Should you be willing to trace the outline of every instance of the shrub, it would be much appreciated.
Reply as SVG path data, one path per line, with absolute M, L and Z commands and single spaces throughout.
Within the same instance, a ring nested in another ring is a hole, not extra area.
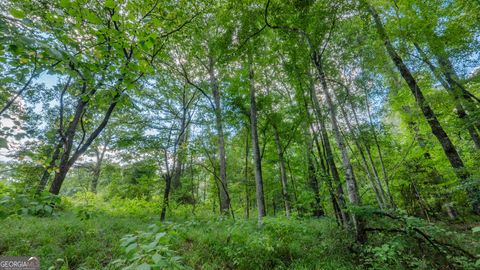
M 137 270 L 172 269 L 191 269 L 183 264 L 180 256 L 177 255 L 170 247 L 170 242 L 165 226 L 159 226 L 154 224 L 150 226 L 148 231 L 140 232 L 136 234 L 129 234 L 123 237 L 120 241 L 125 255 L 125 259 L 120 259 L 113 261 L 111 265 L 116 268 L 121 268 L 125 270 L 133 269 Z
M 43 217 L 54 215 L 54 210 L 62 208 L 60 197 L 47 192 L 43 192 L 39 194 L 19 193 L 12 189 L 3 189 L 0 195 L 0 218 L 5 218 L 12 215 L 27 215 Z

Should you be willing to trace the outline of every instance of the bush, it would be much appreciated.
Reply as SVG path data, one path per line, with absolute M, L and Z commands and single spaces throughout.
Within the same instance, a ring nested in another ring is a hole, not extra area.
M 54 215 L 54 210 L 62 209 L 61 199 L 60 197 L 47 192 L 43 192 L 39 194 L 19 193 L 15 192 L 15 190 L 3 187 L 0 196 L 0 218 L 5 218 L 14 215 L 26 215 L 44 217 Z
M 131 269 L 134 270 L 177 269 L 191 269 L 184 265 L 181 260 L 182 258 L 173 251 L 170 246 L 170 237 L 167 236 L 167 231 L 166 226 L 159 226 L 154 224 L 149 226 L 149 230 L 135 234 L 130 234 L 125 236 L 120 240 L 124 253 L 124 259 L 119 259 L 112 262 L 112 266 L 117 269 L 119 268 L 127 270 Z

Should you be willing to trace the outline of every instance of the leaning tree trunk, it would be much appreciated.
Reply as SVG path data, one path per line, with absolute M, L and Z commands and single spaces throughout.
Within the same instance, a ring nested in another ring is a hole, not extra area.
M 51 171 L 55 168 L 56 162 L 58 161 L 63 143 L 60 141 L 55 147 L 55 148 L 51 157 L 51 160 L 47 168 L 46 167 L 43 173 L 39 184 L 37 188 L 37 193 L 40 193 L 45 190 L 46 185 L 47 186 L 49 178 L 50 178 Z
M 258 139 L 257 122 L 257 115 L 256 102 L 254 80 L 254 73 L 253 69 L 251 56 L 249 56 L 249 69 L 250 91 L 250 113 L 251 133 L 253 150 L 254 162 L 254 166 L 256 189 L 256 196 L 258 215 L 258 220 L 259 224 L 262 224 L 263 218 L 266 214 L 262 175 L 261 158 Z
M 310 98 L 312 102 L 315 114 L 318 122 L 320 126 L 320 131 L 322 140 L 325 150 L 325 157 L 332 176 L 336 192 L 336 200 L 341 211 L 340 213 L 342 220 L 342 224 L 347 227 L 349 222 L 349 217 L 346 211 L 346 204 L 344 196 L 344 192 L 338 171 L 335 161 L 332 148 L 327 131 L 324 117 L 322 113 L 320 104 L 317 96 L 315 92 L 315 87 L 312 79 L 310 83 L 309 94 Z
M 281 142 L 278 130 L 275 124 L 273 124 L 273 128 L 274 132 L 276 148 L 277 148 L 278 159 L 280 170 L 280 176 L 282 187 L 282 193 L 284 201 L 285 211 L 287 218 L 289 218 L 291 213 L 290 206 L 290 201 L 288 191 L 288 183 L 286 171 L 284 152 Z
M 462 183 L 467 185 L 467 191 L 469 198 L 472 203 L 473 211 L 478 214 L 480 214 L 479 188 L 468 184 L 469 173 L 466 169 L 463 162 L 458 153 L 455 147 L 438 120 L 437 117 L 426 100 L 421 90 L 409 69 L 398 54 L 392 44 L 387 34 L 379 16 L 375 9 L 367 3 L 369 12 L 373 16 L 378 34 L 382 39 L 389 55 L 407 84 L 415 98 L 415 99 L 432 131 L 432 132 L 442 146 L 444 152 L 457 176 L 462 182 Z
M 378 138 L 372 118 L 370 111 L 370 109 L 367 91 L 365 89 L 365 103 L 369 122 L 369 126 L 371 130 L 376 147 L 379 158 L 380 163 L 382 169 L 383 179 L 386 185 L 387 192 L 389 199 L 390 205 L 394 208 L 396 208 L 396 205 L 392 195 L 388 176 L 385 165 L 383 156 Z M 351 106 L 354 113 L 355 118 L 357 119 L 356 112 L 355 108 L 354 107 L 352 103 Z
M 452 84 L 453 80 L 449 72 L 443 72 L 445 79 L 442 78 L 441 73 L 438 67 L 434 66 L 432 62 L 429 59 L 427 55 L 416 42 L 414 45 L 425 63 L 427 64 L 437 80 L 438 80 L 453 98 L 455 102 L 455 107 L 458 118 L 462 121 L 475 145 L 476 149 L 480 149 L 480 137 L 478 133 L 475 128 L 475 125 L 469 123 L 467 114 L 463 104 L 462 105 L 461 99 L 465 99 L 462 94 L 460 90 Z M 441 63 L 445 65 L 446 60 L 441 61 L 437 60 Z M 443 66 L 442 69 L 443 70 L 448 67 Z M 441 57 L 437 55 L 437 59 Z
M 378 175 L 373 172 L 374 168 L 374 164 L 372 159 L 370 153 L 368 153 L 370 156 L 372 171 L 366 158 L 365 154 L 361 145 L 360 144 L 360 138 L 357 137 L 348 117 L 347 113 L 341 104 L 339 106 L 349 132 L 353 135 L 353 141 L 359 153 L 361 158 L 362 164 L 376 196 L 377 202 L 380 208 L 383 209 L 385 208 L 386 204 L 385 194 L 384 193 L 383 188 L 379 180 Z M 369 147 L 365 145 L 365 148 Z
M 218 148 L 220 168 L 220 183 L 219 187 L 220 205 L 220 212 L 223 214 L 228 214 L 230 206 L 227 185 L 226 162 L 225 144 L 224 139 L 223 124 L 221 108 L 221 100 L 218 83 L 215 73 L 214 66 L 214 60 L 210 56 L 209 61 L 209 71 L 210 83 L 212 88 L 212 92 L 214 100 L 215 125 L 217 133 L 218 141 Z
M 338 203 L 338 201 L 336 197 L 335 191 L 332 184 L 331 177 L 327 168 L 326 164 L 324 163 L 325 155 L 324 151 L 322 151 L 322 148 L 317 138 L 314 134 L 313 138 L 316 145 L 317 151 L 319 156 L 318 159 L 319 159 L 318 164 L 324 174 L 330 195 L 331 201 L 332 201 L 332 205 L 338 225 L 347 226 L 346 222 L 348 222 L 342 217 L 344 216 L 343 211 L 340 207 Z
M 55 176 L 49 191 L 53 194 L 58 195 L 64 180 L 71 166 L 69 161 L 73 146 L 73 143 L 76 131 L 78 125 L 81 120 L 82 115 L 87 105 L 87 102 L 80 98 L 78 101 L 74 115 L 72 120 L 69 124 L 67 130 L 63 136 L 63 153 L 60 159 L 60 162 L 58 170 L 55 174 Z

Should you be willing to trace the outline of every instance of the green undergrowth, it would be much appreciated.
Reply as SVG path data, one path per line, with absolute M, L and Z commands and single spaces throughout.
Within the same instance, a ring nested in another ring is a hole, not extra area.
M 9 256 L 39 256 L 44 269 L 354 269 L 353 256 L 348 249 L 350 241 L 348 234 L 336 228 L 335 223 L 328 219 L 316 220 L 292 220 L 268 218 L 260 229 L 254 220 L 228 220 L 216 219 L 209 221 L 205 219 L 189 221 L 168 221 L 160 224 L 157 217 L 152 218 L 113 216 L 97 211 L 85 211 L 91 215 L 87 218 L 81 208 L 72 210 L 65 210 L 52 217 L 13 216 L 0 221 L 0 255 Z
M 62 197 L 51 215 L 40 215 L 34 211 L 13 211 L 7 216 L 0 219 L 0 256 L 39 256 L 43 269 L 135 269 L 144 270 L 167 269 L 405 269 L 474 269 L 480 264 L 476 258 L 470 258 L 456 247 L 476 256 L 479 252 L 479 229 L 453 232 L 425 221 L 399 214 L 382 214 L 373 208 L 356 212 L 368 217 L 369 241 L 363 245 L 356 244 L 352 232 L 342 229 L 332 218 L 300 218 L 266 217 L 262 226 L 258 226 L 256 219 L 246 219 L 237 216 L 236 220 L 221 217 L 206 208 L 198 207 L 195 211 L 190 207 L 179 207 L 169 214 L 170 220 L 160 223 L 158 201 L 112 199 L 104 200 L 101 196 L 85 193 L 68 198 Z M 27 201 L 16 208 L 41 206 L 36 198 L 33 204 Z
M 102 269 L 112 260 L 121 254 L 121 249 L 119 245 L 119 241 L 122 235 L 146 228 L 151 221 L 146 219 L 105 216 L 97 215 L 89 219 L 83 219 L 76 211 L 61 213 L 55 216 L 47 218 L 23 216 L 14 216 L 0 221 L 0 255 L 7 256 L 39 256 L 43 269 L 81 269 Z

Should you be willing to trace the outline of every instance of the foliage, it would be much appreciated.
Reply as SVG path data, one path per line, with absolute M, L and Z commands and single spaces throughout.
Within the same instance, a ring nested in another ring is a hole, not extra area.
M 171 248 L 169 242 L 173 234 L 167 236 L 167 232 L 164 231 L 167 226 L 150 225 L 148 231 L 138 232 L 140 233 L 126 235 L 120 240 L 126 259 L 120 259 L 112 262 L 112 264 L 115 268 L 120 267 L 125 270 L 130 269 L 142 269 L 146 270 L 153 269 L 190 269 L 184 266 L 181 260 L 182 258 L 175 254 L 175 253 Z
M 59 210 L 63 208 L 60 197 L 47 192 L 43 192 L 39 194 L 20 193 L 13 189 L 3 188 L 0 192 L 0 218 L 5 218 L 14 215 L 48 217 L 54 215 Z
M 480 2 L 468 0 L 391 1 L 385 0 L 242 0 L 0 0 L 0 229 L 0 255 L 37 253 L 49 269 L 359 269 L 479 269 L 480 173 Z

